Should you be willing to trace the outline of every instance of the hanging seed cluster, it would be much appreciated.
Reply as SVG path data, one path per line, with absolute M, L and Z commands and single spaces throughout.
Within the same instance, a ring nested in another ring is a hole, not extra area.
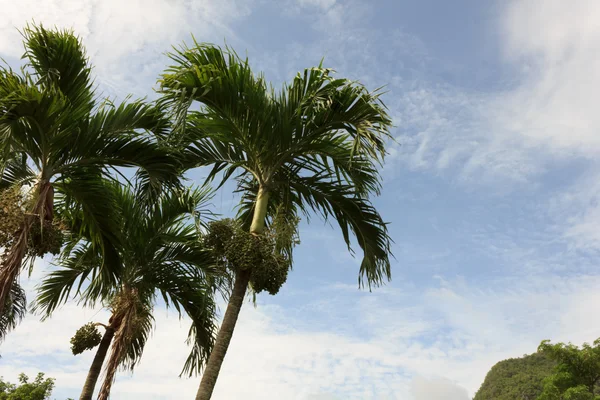
M 74 336 L 70 339 L 71 348 L 73 355 L 77 355 L 87 350 L 93 349 L 94 347 L 98 346 L 101 341 L 102 336 L 96 326 L 92 323 L 88 323 L 77 330 Z
M 236 221 L 228 219 L 212 222 L 209 226 L 209 230 L 204 239 L 206 245 L 213 249 L 214 254 L 223 266 L 235 271 L 251 271 L 250 282 L 254 291 L 258 293 L 266 291 L 272 295 L 276 294 L 287 279 L 288 272 L 291 266 L 291 248 L 298 243 L 296 232 L 297 220 L 291 221 L 286 221 L 281 218 L 275 218 L 270 227 L 260 236 L 254 235 L 242 229 Z
M 9 248 L 15 240 L 17 231 L 20 229 L 25 219 L 24 208 L 24 204 L 25 200 L 23 195 L 17 187 L 12 187 L 0 191 L 0 247 Z
M 30 206 L 31 199 L 24 195 L 18 187 L 12 187 L 0 191 L 0 247 L 9 248 L 15 240 L 19 231 L 25 222 L 26 214 L 25 210 Z M 65 228 L 64 224 L 58 220 L 48 221 L 49 220 L 40 221 L 37 217 L 32 223 L 29 232 L 27 254 L 33 256 L 42 257 L 47 254 L 58 255 L 63 244 Z
M 60 221 L 56 220 L 51 221 L 45 220 L 41 222 L 37 219 L 32 225 L 29 233 L 28 242 L 28 254 L 33 256 L 42 257 L 47 254 L 57 255 L 59 253 L 64 242 L 64 235 L 65 227 Z

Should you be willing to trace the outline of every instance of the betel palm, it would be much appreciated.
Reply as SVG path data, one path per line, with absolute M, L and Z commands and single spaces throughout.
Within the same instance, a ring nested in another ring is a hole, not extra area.
M 119 249 L 118 265 L 114 268 L 117 280 L 106 282 L 96 273 L 103 265 L 102 255 L 93 247 L 88 239 L 76 239 L 67 245 L 58 262 L 59 269 L 50 273 L 39 288 L 36 309 L 48 316 L 75 291 L 81 302 L 90 307 L 102 302 L 110 311 L 112 316 L 104 327 L 105 331 L 88 374 L 80 399 L 90 400 L 110 346 L 110 354 L 106 363 L 104 380 L 99 392 L 99 400 L 107 400 L 118 367 L 133 369 L 139 360 L 153 325 L 153 310 L 158 298 L 162 298 L 167 305 L 190 317 L 192 322 L 188 341 L 193 346 L 182 373 L 198 372 L 211 350 L 214 338 L 216 308 L 213 297 L 220 284 L 221 277 L 210 253 L 203 247 L 198 237 L 199 212 L 211 194 L 206 189 L 184 190 L 160 195 L 155 205 L 149 208 L 129 189 L 112 183 L 110 190 L 114 191 L 119 210 L 119 228 L 123 234 L 123 241 Z M 84 340 L 80 346 L 74 342 L 73 352 L 78 353 L 87 348 Z M 83 283 L 85 289 L 80 291 Z
M 159 108 L 141 101 L 126 102 L 116 106 L 109 102 L 100 102 L 93 85 L 90 65 L 80 40 L 69 31 L 48 30 L 40 26 L 28 26 L 23 30 L 26 64 L 19 73 L 8 67 L 0 67 L 0 186 L 2 198 L 17 189 L 21 202 L 18 211 L 20 219 L 15 226 L 8 224 L 4 214 L 1 229 L 5 239 L 0 246 L 5 248 L 0 264 L 0 321 L 9 314 L 14 316 L 14 288 L 25 261 L 60 249 L 60 240 L 54 240 L 51 247 L 46 241 L 60 236 L 53 207 L 55 191 L 69 199 L 70 204 L 79 209 L 83 217 L 80 229 L 88 232 L 95 245 L 110 255 L 111 244 L 118 240 L 110 236 L 113 210 L 99 179 L 114 172 L 116 167 L 135 167 L 147 193 L 153 193 L 165 183 L 177 183 L 178 162 L 159 141 L 169 126 Z M 6 328 L 14 327 L 13 323 L 0 327 L 0 338 L 6 333 Z
M 176 130 L 178 143 L 188 149 L 188 167 L 213 165 L 209 180 L 220 175 L 224 182 L 237 171 L 238 183 L 243 191 L 240 218 L 254 236 L 260 237 L 275 210 L 282 210 L 289 220 L 295 219 L 296 215 L 316 213 L 326 219 L 334 218 L 338 223 L 345 241 L 350 249 L 352 232 L 364 253 L 359 273 L 359 284 L 377 285 L 390 278 L 390 239 L 386 225 L 369 200 L 369 194 L 379 194 L 380 182 L 377 167 L 383 160 L 391 122 L 377 91 L 371 92 L 357 82 L 333 78 L 331 70 L 320 67 L 307 69 L 297 75 L 291 84 L 276 92 L 261 77 L 253 74 L 247 60 L 242 59 L 229 49 L 195 43 L 192 48 L 182 47 L 169 56 L 176 63 L 167 69 L 161 80 L 163 101 L 173 107 L 178 126 Z M 236 270 L 233 289 L 226 312 L 197 394 L 196 400 L 210 399 L 248 287 L 251 283 L 252 269 Z M 202 105 L 199 111 L 189 110 L 194 101 Z

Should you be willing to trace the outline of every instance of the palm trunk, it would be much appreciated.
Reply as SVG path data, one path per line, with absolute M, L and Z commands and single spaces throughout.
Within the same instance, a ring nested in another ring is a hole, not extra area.
M 94 359 L 90 367 L 82 392 L 79 400 L 91 400 L 93 396 L 94 390 L 102 369 L 103 364 L 115 332 L 114 328 L 110 325 L 106 327 L 105 332 L 96 352 Z
M 201 382 L 196 396 L 196 400 L 210 400 L 212 396 L 220 370 L 233 335 L 234 330 L 241 310 L 250 278 L 250 271 L 237 271 L 235 277 L 233 290 L 229 300 L 227 308 L 213 348 L 211 352 L 201 380 Z M 268 192 L 261 187 L 258 193 L 250 232 L 257 235 L 263 233 L 268 203 Z
M 113 313 L 115 320 L 112 325 L 114 326 L 115 334 L 111 349 L 111 353 L 105 368 L 105 376 L 98 395 L 98 400 L 108 400 L 115 378 L 116 373 L 126 356 L 128 348 L 130 347 L 136 327 L 135 321 L 138 315 L 138 310 L 136 304 L 138 293 L 137 289 L 132 289 L 125 284 L 120 295 L 121 297 L 116 309 Z
M 17 281 L 28 244 L 28 239 L 31 226 L 34 222 L 29 216 L 25 216 L 25 220 L 17 233 L 17 238 L 8 251 L 3 257 L 1 261 L 0 272 L 0 316 L 6 312 L 5 307 L 8 303 L 10 294 L 13 286 Z

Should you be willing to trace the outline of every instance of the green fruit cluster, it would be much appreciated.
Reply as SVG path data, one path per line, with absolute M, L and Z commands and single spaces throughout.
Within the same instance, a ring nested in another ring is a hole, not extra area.
M 101 341 L 102 337 L 96 326 L 92 323 L 88 323 L 77 330 L 74 336 L 70 339 L 72 353 L 75 355 L 81 354 L 83 351 L 92 349 L 98 345 Z
M 297 243 L 296 230 L 297 221 L 285 223 L 275 218 L 268 229 L 261 235 L 254 235 L 241 228 L 239 223 L 231 219 L 225 219 L 212 222 L 209 226 L 208 232 L 204 238 L 205 244 L 212 249 L 217 259 L 221 262 L 223 266 L 233 271 L 250 271 L 250 282 L 253 290 L 257 293 L 265 291 L 273 295 L 277 293 L 286 281 L 291 264 L 291 247 Z
M 59 253 L 64 242 L 64 229 L 61 223 L 55 220 L 53 221 L 44 220 L 43 222 L 36 220 L 31 227 L 28 238 L 28 254 L 33 256 L 42 257 L 47 254 L 57 255 Z
M 25 215 L 23 207 L 24 197 L 18 188 L 12 187 L 0 191 L 0 247 L 9 248 L 16 238 L 16 234 L 22 226 L 25 220 Z

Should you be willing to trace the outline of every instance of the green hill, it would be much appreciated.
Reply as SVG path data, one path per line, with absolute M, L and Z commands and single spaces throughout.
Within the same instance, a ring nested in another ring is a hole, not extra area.
M 482 385 L 476 394 L 473 400 L 535 400 L 542 391 L 542 380 L 553 373 L 553 370 L 556 363 L 540 353 L 535 353 L 521 358 L 513 358 L 501 361 L 494 365 L 488 373 Z

